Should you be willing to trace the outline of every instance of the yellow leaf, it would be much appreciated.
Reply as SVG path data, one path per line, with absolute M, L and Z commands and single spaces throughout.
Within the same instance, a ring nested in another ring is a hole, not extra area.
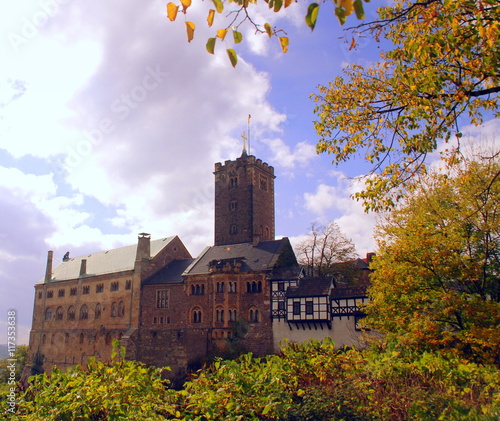
M 283 53 L 286 53 L 288 50 L 289 41 L 288 37 L 279 37 L 280 44 L 282 49 Z
M 210 9 L 209 12 L 207 19 L 208 25 L 210 27 L 212 26 L 214 19 L 215 14 L 215 10 L 214 9 Z
M 217 37 L 221 39 L 221 40 L 225 40 L 224 39 L 228 31 L 228 29 L 220 29 L 218 30 L 217 31 Z
M 175 5 L 173 2 L 169 2 L 166 7 L 167 11 L 167 17 L 172 21 L 174 21 L 176 18 L 178 12 L 179 6 Z
M 181 0 L 181 4 L 183 5 L 183 12 L 186 13 L 186 11 L 191 5 L 191 0 Z
M 292 4 L 293 2 L 293 0 L 285 0 L 284 3 L 285 8 L 286 8 Z
M 340 6 L 344 8 L 345 12 L 345 16 L 349 16 L 353 12 L 354 8 L 353 4 L 353 0 L 341 0 L 340 5 Z
M 195 25 L 193 22 L 186 21 L 186 28 L 188 40 L 188 42 L 191 42 L 194 37 Z
M 269 23 L 265 23 L 264 26 L 265 30 L 269 37 L 271 37 L 273 33 L 271 25 Z

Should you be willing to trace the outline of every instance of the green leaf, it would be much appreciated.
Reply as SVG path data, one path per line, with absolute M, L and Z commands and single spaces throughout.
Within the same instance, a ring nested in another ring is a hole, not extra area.
M 265 30 L 269 37 L 271 37 L 273 33 L 271 25 L 269 23 L 265 23 L 264 26 Z
M 364 6 L 363 8 L 362 0 L 355 0 L 354 3 L 354 7 L 357 19 L 364 19 L 365 17 Z
M 274 0 L 274 12 L 278 12 L 281 8 L 283 4 L 283 0 Z
M 227 49 L 227 53 L 230 60 L 232 66 L 235 67 L 236 67 L 237 63 L 238 60 L 237 55 L 234 49 Z
M 213 38 L 209 38 L 206 44 L 206 48 L 207 50 L 210 54 L 214 54 L 214 50 L 216 41 L 216 39 L 214 36 Z
M 236 44 L 241 43 L 243 38 L 242 33 L 238 32 L 240 31 L 233 30 L 233 34 L 234 42 Z
M 212 0 L 216 9 L 217 12 L 221 14 L 224 9 L 224 6 L 222 0 Z
M 308 8 L 307 14 L 305 18 L 306 23 L 313 31 L 316 24 L 317 19 L 319 10 L 319 5 L 316 3 L 311 3 Z
M 340 24 L 342 25 L 346 22 L 346 18 L 344 9 L 340 7 L 336 7 L 335 10 L 335 15 L 336 15 L 338 19 Z

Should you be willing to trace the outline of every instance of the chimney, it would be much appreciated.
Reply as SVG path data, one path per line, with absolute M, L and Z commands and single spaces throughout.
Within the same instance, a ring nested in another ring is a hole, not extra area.
M 52 275 L 53 255 L 53 251 L 49 250 L 51 251 L 48 251 L 47 261 L 45 277 L 45 281 L 46 283 L 50 281 L 52 279 Z
M 80 277 L 86 275 L 87 273 L 87 260 L 82 258 L 80 268 L 80 273 L 79 275 Z
M 150 243 L 151 235 L 147 233 L 140 233 L 138 239 L 138 244 L 136 256 L 136 261 L 147 260 L 149 260 L 151 256 L 150 255 Z

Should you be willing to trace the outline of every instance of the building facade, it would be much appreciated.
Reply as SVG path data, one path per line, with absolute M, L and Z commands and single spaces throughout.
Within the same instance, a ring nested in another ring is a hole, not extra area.
M 365 289 L 351 290 L 337 286 L 332 278 L 312 279 L 304 278 L 288 238 L 274 239 L 274 168 L 244 151 L 239 159 L 215 164 L 215 245 L 207 248 L 194 259 L 177 236 L 152 241 L 150 234 L 140 234 L 136 245 L 75 257 L 66 256 L 60 265 L 53 269 L 53 253 L 49 250 L 45 277 L 35 285 L 34 310 L 27 365 L 23 376 L 77 364 L 84 364 L 91 355 L 107 362 L 111 358 L 113 340 L 118 340 L 127 348 L 127 357 L 150 365 L 171 367 L 173 376 L 179 378 L 216 355 L 231 357 L 243 352 L 251 352 L 260 357 L 278 350 L 284 340 L 299 341 L 330 336 L 340 345 L 360 345 L 356 322 L 361 315 L 360 306 L 366 299 Z

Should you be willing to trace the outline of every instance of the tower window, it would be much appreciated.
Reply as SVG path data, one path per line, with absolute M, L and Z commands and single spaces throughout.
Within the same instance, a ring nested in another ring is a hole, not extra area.
M 235 200 L 231 200 L 229 204 L 230 211 L 236 211 L 238 206 L 238 202 Z
M 262 176 L 260 176 L 260 189 L 266 191 L 268 190 L 268 182 L 266 177 Z
M 229 184 L 231 188 L 237 188 L 238 186 L 238 178 L 236 177 L 230 177 L 230 179 Z
M 234 224 L 230 226 L 230 234 L 232 235 L 237 234 L 237 226 Z

